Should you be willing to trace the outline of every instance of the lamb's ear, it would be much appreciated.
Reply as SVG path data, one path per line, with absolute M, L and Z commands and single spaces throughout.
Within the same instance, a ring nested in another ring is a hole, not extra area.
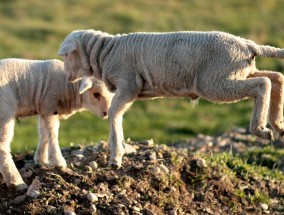
M 93 83 L 91 78 L 87 77 L 83 77 L 81 80 L 79 91 L 79 94 L 85 93 L 84 92 L 92 87 Z
M 58 55 L 62 56 L 66 54 L 70 53 L 76 49 L 78 45 L 75 39 L 70 39 L 68 40 L 63 42 L 60 46 L 58 53 Z

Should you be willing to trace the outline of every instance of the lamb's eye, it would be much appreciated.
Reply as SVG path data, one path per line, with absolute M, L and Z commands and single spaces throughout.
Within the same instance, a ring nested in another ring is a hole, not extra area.
M 97 99 L 99 100 L 100 98 L 100 93 L 96 92 L 97 93 L 93 93 L 93 96 Z

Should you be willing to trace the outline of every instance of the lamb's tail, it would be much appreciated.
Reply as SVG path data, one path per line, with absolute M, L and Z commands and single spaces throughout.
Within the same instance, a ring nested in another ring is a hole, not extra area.
M 250 40 L 246 41 L 247 46 L 251 52 L 252 51 L 254 54 L 254 56 L 265 57 L 282 58 L 284 58 L 284 49 L 282 49 L 266 45 L 258 45 L 252 41 L 248 41 Z

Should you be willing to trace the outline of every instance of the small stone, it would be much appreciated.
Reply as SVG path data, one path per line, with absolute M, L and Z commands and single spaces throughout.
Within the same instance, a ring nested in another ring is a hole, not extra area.
M 88 173 L 92 173 L 93 169 L 88 165 L 85 165 L 84 169 L 85 167 L 85 169 Z
M 33 198 L 36 198 L 40 196 L 40 192 L 36 190 L 32 190 L 34 191 L 31 191 L 29 196 Z
M 196 161 L 196 165 L 201 168 L 206 168 L 207 166 L 206 161 L 205 160 L 201 158 L 197 158 Z
M 126 154 L 130 154 L 138 152 L 137 151 L 132 145 L 125 143 L 123 144 L 124 148 L 124 153 Z
M 97 212 L 97 209 L 95 205 L 93 204 L 92 203 L 90 207 L 93 212 Z
M 48 213 L 55 212 L 57 210 L 56 207 L 48 205 L 47 207 L 47 211 Z
M 84 157 L 84 155 L 82 154 L 76 154 L 75 157 L 79 159 L 83 159 Z
M 74 162 L 74 166 L 79 167 L 81 166 L 81 162 Z
M 76 215 L 76 213 L 72 211 L 66 210 L 64 210 L 64 215 Z
M 91 202 L 93 203 L 94 202 L 98 201 L 98 196 L 96 194 L 89 192 L 87 196 L 87 199 Z
M 26 169 L 30 169 L 34 167 L 35 166 L 35 162 L 32 160 L 27 160 L 29 161 L 25 161 L 25 165 L 24 168 Z
M 98 167 L 98 165 L 96 161 L 91 161 L 89 164 L 90 167 L 94 170 L 96 170 Z
M 206 208 L 206 212 L 209 214 L 215 215 L 214 214 L 214 212 L 210 209 L 212 208 Z
M 163 173 L 168 174 L 169 174 L 169 170 L 164 164 L 160 164 L 159 167 Z
M 115 192 L 119 192 L 121 190 L 118 185 L 114 185 L 111 187 L 111 191 Z
M 22 178 L 25 179 L 30 178 L 32 176 L 33 172 L 29 170 L 30 171 L 27 171 L 22 174 Z
M 19 204 L 25 202 L 26 198 L 26 195 L 20 195 L 22 196 L 17 196 L 13 201 L 12 200 L 13 204 Z
M 268 205 L 264 203 L 261 203 L 260 206 L 264 212 L 265 211 L 268 210 Z
M 177 211 L 178 210 L 174 209 L 169 211 L 169 215 L 177 215 Z
M 26 172 L 28 170 L 24 167 L 19 170 L 20 174 L 22 174 Z
M 140 142 L 140 144 L 142 144 L 146 146 L 151 147 L 154 145 L 153 139 L 149 139 L 151 140 L 145 140 Z
M 268 210 L 264 210 L 263 213 L 266 214 L 270 214 L 270 211 Z
M 149 155 L 149 159 L 153 161 L 157 159 L 156 152 L 154 151 Z
M 96 196 L 100 198 L 105 197 L 108 195 L 105 193 L 95 193 Z
M 146 215 L 156 215 L 153 211 L 147 208 L 144 209 L 144 210 L 146 213 Z
M 89 193 L 84 189 L 82 189 L 82 193 L 83 195 L 87 195 Z
M 81 179 L 79 178 L 75 178 L 74 180 L 74 184 L 78 185 L 79 184 L 81 183 Z
M 140 212 L 140 208 L 139 208 L 135 206 L 134 206 L 131 208 L 135 211 Z

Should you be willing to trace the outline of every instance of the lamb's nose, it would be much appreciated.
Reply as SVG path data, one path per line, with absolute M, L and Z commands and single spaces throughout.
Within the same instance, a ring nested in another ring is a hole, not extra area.
M 106 116 L 107 116 L 107 112 L 103 112 L 103 115 Z

